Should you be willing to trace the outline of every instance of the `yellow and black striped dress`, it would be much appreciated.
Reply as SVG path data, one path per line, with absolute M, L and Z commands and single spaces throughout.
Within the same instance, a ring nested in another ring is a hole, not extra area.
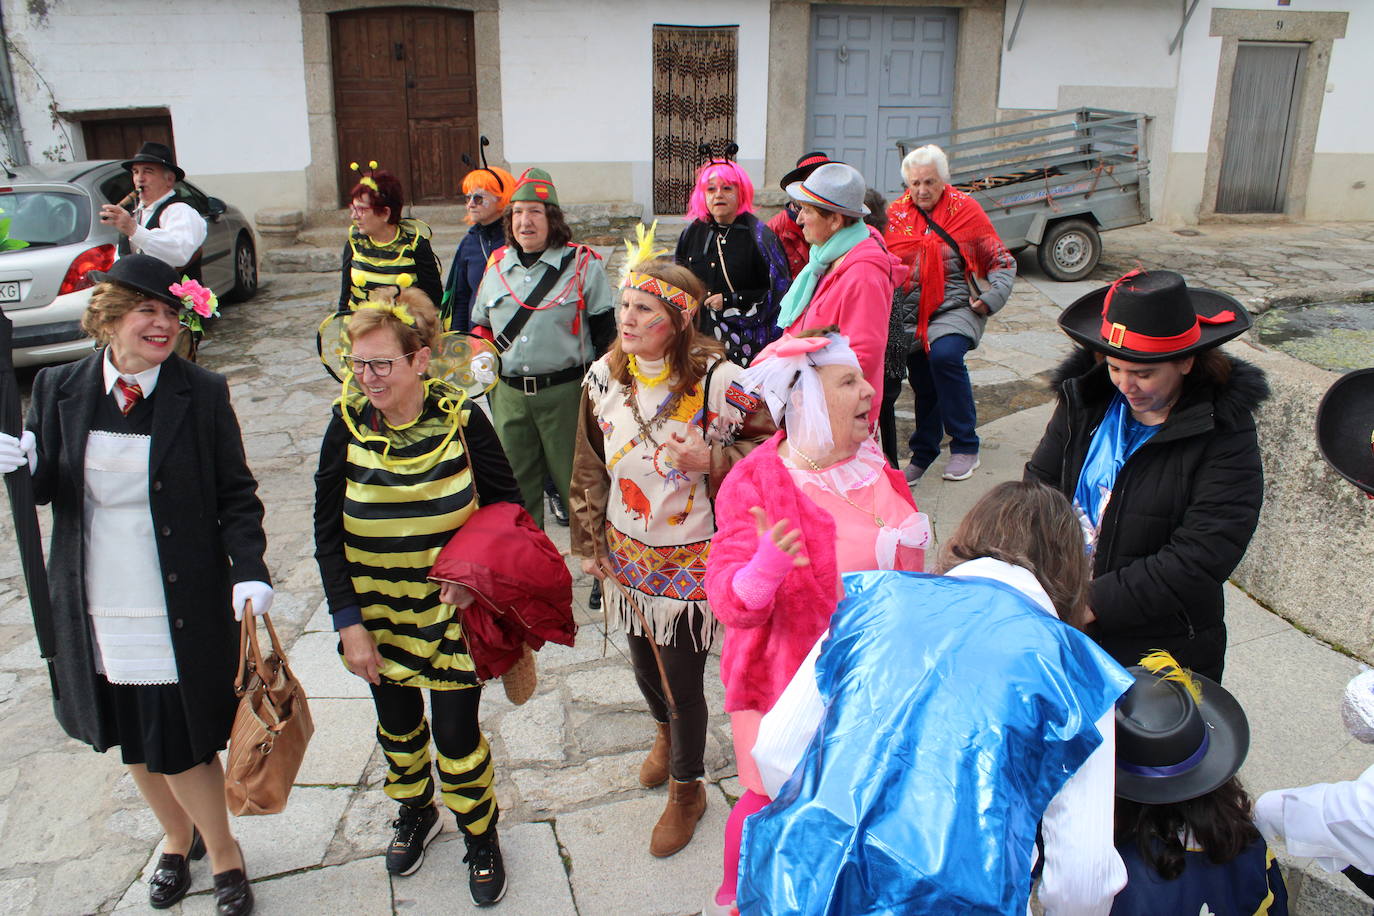
M 343 283 L 341 292 L 340 311 L 351 311 L 368 300 L 372 291 L 380 287 L 393 286 L 404 289 L 415 285 L 425 291 L 437 306 L 442 296 L 438 263 L 430 244 L 431 228 L 423 221 L 407 218 L 400 221 L 396 238 L 384 245 L 378 245 L 356 227 L 352 227 L 344 250 Z
M 426 578 L 440 550 L 478 505 L 475 479 L 458 427 L 476 407 L 464 403 L 463 394 L 434 379 L 426 381 L 426 402 L 420 416 L 406 427 L 372 429 L 364 417 L 366 398 L 352 389 L 340 399 L 340 416 L 352 434 L 347 444 L 342 518 L 344 554 L 364 623 L 376 643 L 383 662 L 380 673 L 383 680 L 406 686 L 453 689 L 478 683 L 455 609 L 439 602 L 439 586 Z

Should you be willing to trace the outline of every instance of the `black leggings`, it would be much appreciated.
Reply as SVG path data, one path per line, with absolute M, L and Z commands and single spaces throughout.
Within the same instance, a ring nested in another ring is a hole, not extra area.
M 653 717 L 658 723 L 669 723 L 671 746 L 669 769 L 671 777 L 683 782 L 705 776 L 704 755 L 708 713 L 703 684 L 705 664 L 710 652 L 663 646 L 658 647 L 679 716 L 671 719 L 657 665 L 648 638 L 630 633 L 628 640 L 636 680 Z
M 431 804 L 434 794 L 429 747 L 431 739 L 437 753 L 440 795 L 444 805 L 453 811 L 461 829 L 472 835 L 482 834 L 496 823 L 497 809 L 493 788 L 493 767 L 488 746 L 481 733 L 478 717 L 482 687 L 430 691 L 430 720 L 426 722 L 423 691 L 419 688 L 385 683 L 371 686 L 378 722 L 378 740 L 389 763 L 385 792 L 395 800 L 409 806 Z

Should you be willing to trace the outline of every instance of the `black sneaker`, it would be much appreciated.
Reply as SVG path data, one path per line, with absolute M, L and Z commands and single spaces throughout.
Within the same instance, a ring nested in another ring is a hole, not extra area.
M 602 584 L 600 580 L 593 579 L 588 603 L 589 609 L 593 611 L 600 610 L 602 606 L 603 596 Z
M 426 847 L 440 831 L 441 827 L 438 811 L 432 803 L 417 807 L 401 805 L 399 815 L 392 823 L 395 833 L 386 854 L 386 866 L 389 874 L 408 876 L 418 870 L 424 860 Z
M 558 525 L 565 527 L 569 526 L 569 516 L 565 505 L 560 495 L 556 491 L 547 494 L 548 505 L 551 514 Z
M 463 861 L 468 864 L 470 897 L 477 907 L 491 906 L 501 900 L 507 888 L 506 873 L 495 827 L 480 836 L 465 836 L 467 851 Z

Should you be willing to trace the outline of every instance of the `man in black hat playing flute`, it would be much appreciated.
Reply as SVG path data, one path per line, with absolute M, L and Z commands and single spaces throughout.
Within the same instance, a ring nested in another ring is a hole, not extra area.
M 116 203 L 101 206 L 101 222 L 116 228 L 124 236 L 119 245 L 119 254 L 144 253 L 170 264 L 179 274 L 201 280 L 201 250 L 207 234 L 206 219 L 190 205 L 176 198 L 175 183 L 185 177 L 185 172 L 176 165 L 174 153 L 165 144 L 145 141 L 135 157 L 122 163 L 123 169 L 130 171 L 138 201 L 132 213 Z

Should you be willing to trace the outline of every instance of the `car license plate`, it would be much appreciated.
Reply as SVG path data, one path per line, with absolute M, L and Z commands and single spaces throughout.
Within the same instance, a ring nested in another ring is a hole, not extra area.
M 17 281 L 7 281 L 5 282 L 0 282 L 0 303 L 10 303 L 17 302 L 21 299 L 20 290 L 20 283 Z

